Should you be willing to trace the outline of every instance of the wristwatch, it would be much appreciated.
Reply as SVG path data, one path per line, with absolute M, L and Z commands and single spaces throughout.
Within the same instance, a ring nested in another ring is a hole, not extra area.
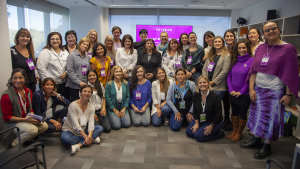
M 214 127 L 215 127 L 215 126 L 212 122 L 210 125 Z
M 284 94 L 288 96 L 293 96 L 292 92 L 291 94 Z

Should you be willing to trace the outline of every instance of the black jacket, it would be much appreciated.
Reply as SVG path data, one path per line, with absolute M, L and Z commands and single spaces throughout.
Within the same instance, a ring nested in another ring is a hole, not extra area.
M 207 123 L 209 124 L 211 123 L 215 125 L 219 123 L 222 119 L 223 121 L 222 110 L 221 100 L 220 98 L 215 92 L 211 91 L 210 91 L 206 99 L 205 111 L 204 111 L 206 115 L 206 121 L 203 123 Z M 194 101 L 193 105 L 194 105 L 193 113 L 195 120 L 199 120 L 200 123 L 200 114 L 203 114 L 202 101 L 202 97 L 201 92 L 197 93 L 195 91 L 193 101 Z
M 134 49 L 136 49 L 137 50 L 138 54 L 143 51 L 145 43 L 145 40 L 144 42 L 142 41 L 137 41 L 139 42 L 134 42 L 133 45 L 134 45 Z
M 147 74 L 148 73 L 152 73 L 154 75 L 152 79 L 151 80 L 152 82 L 155 78 L 155 72 L 158 67 L 162 67 L 161 66 L 162 57 L 160 52 L 152 53 L 152 55 L 150 60 L 148 63 L 148 53 L 144 53 L 143 51 L 138 54 L 137 66 L 138 65 L 139 65 L 143 66 Z

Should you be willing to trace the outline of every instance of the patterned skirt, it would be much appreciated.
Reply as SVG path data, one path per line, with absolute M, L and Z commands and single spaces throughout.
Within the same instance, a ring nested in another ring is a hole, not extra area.
M 279 102 L 283 96 L 285 92 L 285 88 L 277 89 L 279 90 L 274 90 L 262 88 L 255 86 L 255 90 L 257 95 L 257 98 L 255 102 L 251 101 L 248 122 L 247 126 L 253 134 L 258 136 L 262 138 L 268 139 L 271 141 L 275 141 L 283 135 L 284 129 L 284 118 L 285 106 Z

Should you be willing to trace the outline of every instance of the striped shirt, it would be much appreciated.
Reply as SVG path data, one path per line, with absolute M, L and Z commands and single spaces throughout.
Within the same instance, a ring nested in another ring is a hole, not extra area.
M 86 53 L 85 53 L 84 57 L 81 56 L 77 49 L 75 51 L 68 56 L 67 61 L 67 68 L 66 68 L 68 73 L 66 87 L 69 87 L 73 89 L 80 89 L 80 87 L 79 83 L 82 82 L 87 83 L 87 74 L 82 75 L 82 66 L 86 66 L 86 70 L 89 70 L 90 68 L 90 63 Z
M 68 115 L 63 125 L 62 130 L 63 131 L 69 131 L 75 135 L 80 136 L 82 135 L 78 132 L 81 131 L 85 131 L 86 127 L 88 127 L 88 132 L 94 130 L 94 119 L 95 109 L 91 103 L 88 103 L 88 105 L 85 111 L 83 113 L 82 111 L 77 102 L 78 101 L 75 101 L 71 103 L 68 108 Z M 86 116 L 86 122 L 87 120 L 86 126 L 80 126 L 80 117 L 82 116 Z

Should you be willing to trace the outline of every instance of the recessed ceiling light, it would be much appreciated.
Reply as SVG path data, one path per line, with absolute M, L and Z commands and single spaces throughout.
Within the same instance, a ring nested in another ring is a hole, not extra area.
M 77 3 L 79 2 L 74 2 Z

